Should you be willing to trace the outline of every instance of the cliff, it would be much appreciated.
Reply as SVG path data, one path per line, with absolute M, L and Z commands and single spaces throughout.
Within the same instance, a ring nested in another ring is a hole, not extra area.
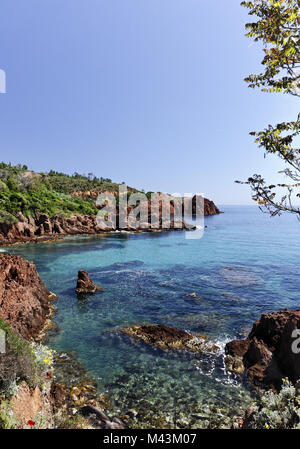
M 0 223 L 0 245 L 12 244 L 20 242 L 37 241 L 57 237 L 64 235 L 89 234 L 95 234 L 101 231 L 97 228 L 96 215 L 84 215 L 76 214 L 72 215 L 68 218 L 57 217 L 53 218 L 46 214 L 38 213 L 32 217 L 24 217 L 20 212 L 17 216 L 18 222 L 13 224 Z
M 222 213 L 214 203 L 213 201 L 205 198 L 204 201 L 204 216 L 209 216 L 216 215 Z
M 41 331 L 50 312 L 49 298 L 51 294 L 42 281 L 34 265 L 20 257 L 14 256 L 7 254 L 0 254 L 0 318 L 10 323 L 11 327 L 22 337 L 28 340 L 36 338 Z

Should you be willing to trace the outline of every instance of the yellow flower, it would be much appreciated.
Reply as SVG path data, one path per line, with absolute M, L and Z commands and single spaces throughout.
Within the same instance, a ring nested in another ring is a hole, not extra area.
M 267 424 L 265 425 L 266 429 L 270 429 L 270 426 Z

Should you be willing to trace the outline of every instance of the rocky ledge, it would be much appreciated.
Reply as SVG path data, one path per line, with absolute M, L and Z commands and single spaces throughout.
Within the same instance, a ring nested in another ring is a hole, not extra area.
M 164 350 L 185 350 L 195 352 L 215 352 L 219 349 L 218 346 L 211 342 L 205 337 L 199 334 L 193 335 L 185 331 L 160 324 L 156 325 L 146 324 L 145 325 L 135 326 L 125 328 L 122 332 L 130 336 L 138 339 Z
M 6 254 L 0 254 L 0 318 L 9 322 L 12 328 L 22 337 L 28 340 L 36 338 L 42 330 L 48 317 L 51 315 L 51 309 L 50 300 L 55 296 L 46 288 L 37 271 L 35 265 L 19 257 Z
M 226 355 L 226 364 L 228 369 L 235 372 L 241 373 L 245 371 L 250 382 L 257 386 L 272 387 L 278 390 L 281 386 L 283 378 L 287 378 L 295 384 L 300 377 L 300 354 L 297 348 L 296 340 L 299 335 L 295 330 L 300 329 L 300 310 L 293 311 L 286 309 L 278 312 L 263 314 L 260 319 L 255 322 L 251 331 L 247 338 L 243 340 L 234 340 L 227 344 L 225 349 Z

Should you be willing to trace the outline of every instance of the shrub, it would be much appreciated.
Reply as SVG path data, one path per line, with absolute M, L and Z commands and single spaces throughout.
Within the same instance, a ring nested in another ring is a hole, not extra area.
M 86 214 L 96 214 L 98 210 L 95 203 L 96 198 L 76 197 L 70 195 L 75 192 L 81 192 L 93 190 L 117 192 L 120 184 L 113 183 L 110 178 L 98 178 L 91 173 L 87 176 L 76 173 L 72 175 L 56 172 L 52 170 L 47 174 L 40 174 L 29 176 L 25 173 L 28 167 L 19 165 L 13 166 L 10 164 L 0 163 L 0 223 L 4 223 L 11 224 L 9 216 L 15 217 L 20 211 L 26 217 L 34 216 L 37 212 L 48 214 L 51 218 L 60 215 L 69 216 L 73 213 Z M 130 190 L 137 192 L 134 188 Z M 9 214 L 4 217 L 4 213 Z
M 281 390 L 278 394 L 270 390 L 262 396 L 258 404 L 255 404 L 250 411 L 249 423 L 247 427 L 255 429 L 289 429 L 298 428 L 300 421 L 300 398 L 297 394 L 297 390 L 287 379 L 283 379 L 283 385 Z
M 8 400 L 2 400 L 0 403 L 0 429 L 13 429 L 17 427 L 18 427 L 18 425 L 17 421 L 14 417 L 11 404 Z
M 5 223 L 3 224 L 11 225 L 17 223 L 17 218 L 10 213 L 6 211 L 2 210 L 0 210 L 0 223 Z
M 16 381 L 26 381 L 29 386 L 34 387 L 39 384 L 40 374 L 40 370 L 36 360 L 35 353 L 30 343 L 18 336 L 12 329 L 8 323 L 1 319 L 0 320 L 0 330 L 5 331 L 5 340 L 6 344 L 5 353 L 0 353 L 0 391 L 10 397 L 11 387 Z
M 54 359 L 55 350 L 52 350 L 45 346 L 39 343 L 32 343 L 32 347 L 35 355 L 36 362 L 41 372 L 45 371 L 45 369 L 53 369 Z

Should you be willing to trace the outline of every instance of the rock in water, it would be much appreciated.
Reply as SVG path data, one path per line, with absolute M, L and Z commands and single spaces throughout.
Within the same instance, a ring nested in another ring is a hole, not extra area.
M 45 286 L 37 272 L 35 265 L 18 256 L 13 256 L 9 254 L 0 254 L 0 318 L 8 322 L 15 331 L 23 338 L 30 340 L 38 336 L 42 329 L 48 316 L 50 315 L 49 298 L 51 293 Z
M 90 294 L 94 293 L 98 290 L 103 290 L 103 288 L 94 284 L 91 280 L 87 272 L 83 270 L 79 270 L 78 273 L 78 278 L 76 290 L 77 294 Z
M 297 347 L 297 337 L 299 340 L 299 334 L 297 331 L 300 327 L 300 310 L 294 311 L 286 309 L 285 310 L 273 313 L 263 314 L 259 320 L 254 323 L 252 330 L 245 340 L 235 340 L 228 343 L 225 349 L 228 359 L 227 366 L 233 365 L 240 366 L 240 362 L 242 361 L 247 371 L 247 378 L 254 384 L 259 386 L 272 387 L 279 389 L 282 383 L 283 378 L 288 377 L 291 382 L 296 383 L 300 376 L 300 353 L 299 355 L 300 343 Z M 236 364 L 234 364 L 232 358 L 236 358 Z
M 201 335 L 193 335 L 185 331 L 160 324 L 156 325 L 146 324 L 148 325 L 134 326 L 124 329 L 123 332 L 130 336 L 140 339 L 147 343 L 161 348 L 162 349 L 185 350 L 195 352 L 216 352 L 220 348 Z

